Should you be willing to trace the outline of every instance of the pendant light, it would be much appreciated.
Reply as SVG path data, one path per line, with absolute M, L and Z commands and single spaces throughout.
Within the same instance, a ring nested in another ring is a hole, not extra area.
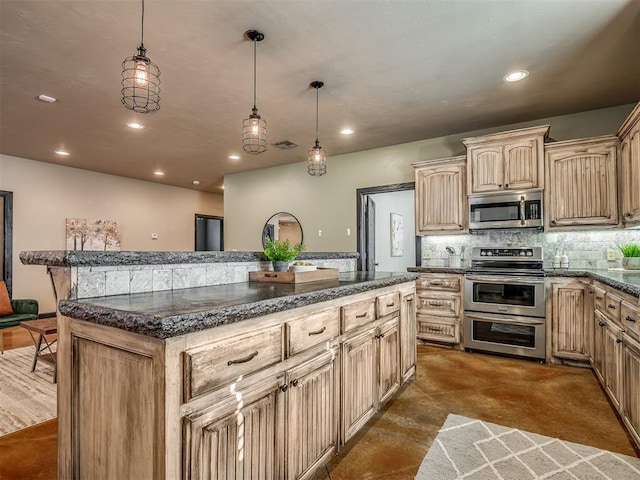
M 245 32 L 246 38 L 252 41 L 254 45 L 254 93 L 253 91 L 254 102 L 251 115 L 243 120 L 242 138 L 243 140 L 243 150 L 247 153 L 255 155 L 267 151 L 267 131 L 266 120 L 259 115 L 256 103 L 256 50 L 257 42 L 264 40 L 264 34 L 256 30 L 249 30 Z
M 144 0 L 142 0 L 142 16 L 141 41 L 140 45 L 137 49 L 137 54 L 130 57 L 125 58 L 122 64 L 122 102 L 125 107 L 139 113 L 154 113 L 160 109 L 160 71 L 157 65 L 150 60 L 146 55 L 146 50 L 144 46 Z
M 318 118 L 319 106 L 318 102 L 319 90 L 325 84 L 321 81 L 313 81 L 310 85 L 311 87 L 316 89 L 316 136 L 315 145 L 309 150 L 307 155 L 308 173 L 313 176 L 323 176 L 326 172 L 326 153 L 319 144 L 318 125 Z

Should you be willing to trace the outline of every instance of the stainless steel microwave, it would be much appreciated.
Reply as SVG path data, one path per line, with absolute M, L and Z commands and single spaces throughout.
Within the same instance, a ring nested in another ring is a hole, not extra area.
M 475 231 L 495 229 L 516 229 L 523 228 L 543 230 L 543 190 L 524 190 L 487 194 L 469 195 L 469 227 L 471 231 Z

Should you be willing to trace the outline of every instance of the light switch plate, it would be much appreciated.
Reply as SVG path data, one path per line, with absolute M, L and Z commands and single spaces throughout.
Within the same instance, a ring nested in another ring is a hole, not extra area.
M 607 248 L 607 259 L 608 261 L 612 261 L 616 260 L 616 251 L 613 249 L 609 248 L 608 250 Z

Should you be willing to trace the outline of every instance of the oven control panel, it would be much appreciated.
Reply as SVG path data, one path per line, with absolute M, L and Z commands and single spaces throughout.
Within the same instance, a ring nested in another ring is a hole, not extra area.
M 512 258 L 520 258 L 534 260 L 542 259 L 541 247 L 523 247 L 501 248 L 492 248 L 476 247 L 474 250 L 474 258 L 485 258 L 490 257 L 498 259 L 503 258 L 507 259 Z

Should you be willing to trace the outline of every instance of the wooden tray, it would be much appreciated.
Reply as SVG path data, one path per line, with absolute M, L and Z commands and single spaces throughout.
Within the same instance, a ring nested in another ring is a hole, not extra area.
M 315 270 L 304 272 L 289 272 L 261 271 L 249 272 L 249 281 L 252 282 L 289 283 L 300 283 L 327 280 L 333 280 L 338 278 L 339 270 L 332 268 L 319 268 Z

